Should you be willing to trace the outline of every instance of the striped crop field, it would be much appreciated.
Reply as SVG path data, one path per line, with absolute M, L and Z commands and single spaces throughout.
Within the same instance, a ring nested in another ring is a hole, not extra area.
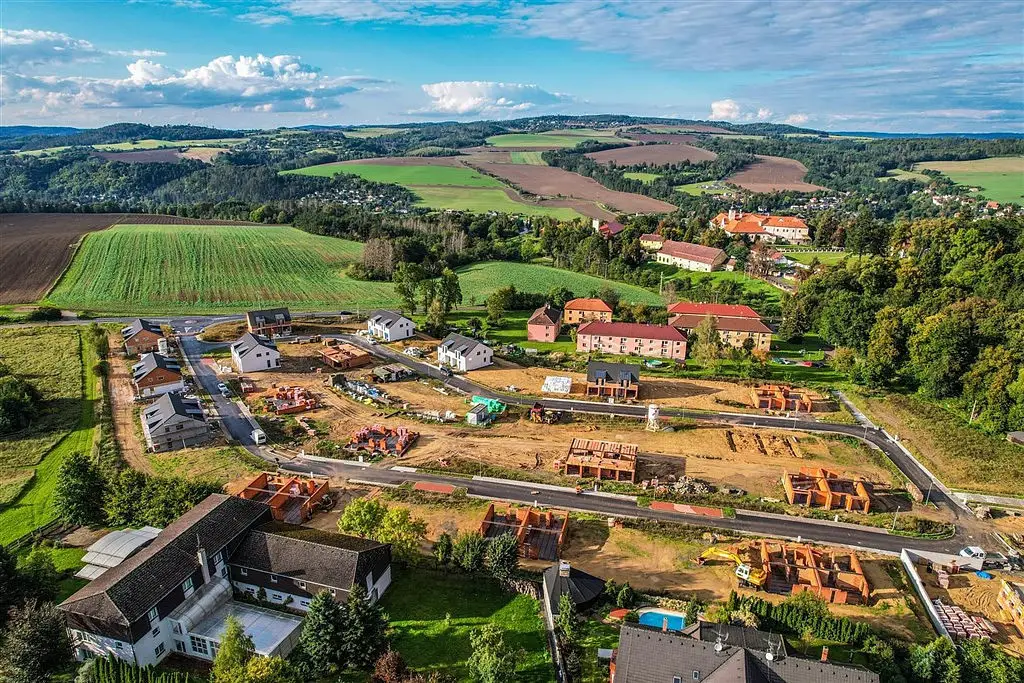
M 281 172 L 285 174 L 293 174 L 332 177 L 340 173 L 354 174 L 370 181 L 408 186 L 437 186 L 488 187 L 503 188 L 502 182 L 464 166 L 421 165 L 399 164 L 392 165 L 382 164 L 370 164 L 330 163 Z
M 214 312 L 243 310 L 271 305 L 287 305 L 303 310 L 329 310 L 347 307 L 389 305 L 398 302 L 391 283 L 358 281 L 345 276 L 345 267 L 361 258 L 361 243 L 310 234 L 291 227 L 253 226 L 120 225 L 85 238 L 70 267 L 48 298 L 52 304 L 71 309 L 111 313 Z
M 534 165 L 548 165 L 542 158 L 542 152 L 538 151 L 511 151 L 510 156 L 512 163 Z
M 638 286 L 607 280 L 597 277 L 538 264 L 500 261 L 487 261 L 458 268 L 460 284 L 465 300 L 472 294 L 479 303 L 496 290 L 511 285 L 524 292 L 546 293 L 556 287 L 564 286 L 578 296 L 585 296 L 607 285 L 618 291 L 624 301 L 661 306 L 664 302 L 658 294 Z

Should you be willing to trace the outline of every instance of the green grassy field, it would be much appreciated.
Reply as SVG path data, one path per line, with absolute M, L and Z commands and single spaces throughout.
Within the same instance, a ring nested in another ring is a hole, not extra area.
M 573 147 L 586 140 L 607 141 L 610 136 L 606 135 L 578 132 L 581 134 L 556 134 L 550 133 L 524 133 L 504 134 L 488 137 L 486 143 L 496 147 L 515 147 L 564 148 Z
M 541 157 L 542 152 L 538 151 L 512 151 L 510 154 L 512 163 L 520 164 L 539 165 L 547 165 Z
M 528 596 L 504 592 L 493 580 L 453 573 L 449 574 L 420 569 L 396 569 L 393 582 L 380 604 L 388 614 L 394 633 L 393 645 L 411 668 L 421 672 L 442 671 L 461 681 L 473 680 L 465 664 L 471 654 L 470 633 L 490 622 L 504 629 L 507 644 L 521 651 L 514 680 L 539 683 L 554 680 L 554 670 L 548 653 L 539 603 Z
M 913 180 L 928 183 L 931 179 L 926 175 L 922 173 L 913 171 L 908 171 L 901 169 L 890 169 L 885 176 L 878 179 L 882 181 L 886 181 L 891 179 L 902 180 Z
M 308 233 L 290 227 L 242 226 L 121 225 L 87 236 L 67 272 L 48 298 L 53 304 L 79 310 L 131 313 L 191 311 L 197 313 L 258 308 L 273 304 L 288 305 L 301 310 L 327 310 L 348 306 L 386 306 L 397 302 L 392 283 L 356 281 L 345 276 L 343 271 L 349 264 L 361 258 L 362 244 Z
M 675 186 L 674 191 L 681 192 L 692 195 L 700 195 L 704 194 L 726 192 L 730 191 L 729 187 L 723 183 L 715 181 L 704 181 L 696 183 Z
M 628 179 L 638 180 L 646 184 L 653 183 L 656 179 L 661 177 L 662 174 L 649 173 L 643 172 L 627 172 L 622 175 Z
M 523 348 L 531 348 L 540 351 L 553 351 L 567 353 L 575 353 L 576 345 L 568 335 L 564 335 L 554 342 L 543 342 L 527 341 L 527 322 L 534 311 L 507 311 L 499 325 L 489 325 L 486 335 L 471 335 L 503 344 L 515 344 Z M 448 323 L 456 325 L 463 325 L 471 318 L 477 318 L 484 322 L 486 318 L 486 310 L 458 311 L 449 316 Z M 415 320 L 421 326 L 425 321 L 425 315 L 415 315 Z
M 915 164 L 914 169 L 922 168 L 939 171 L 961 186 L 981 188 L 977 196 L 1002 203 L 1024 204 L 1024 156 L 990 158 L 968 161 L 938 162 L 924 162 Z
M 220 139 L 174 141 L 154 139 L 145 139 L 127 142 L 93 145 L 93 148 L 102 151 L 133 151 L 174 147 L 229 147 L 244 142 L 246 138 L 222 138 Z
M 346 137 L 361 139 L 394 135 L 406 132 L 406 129 L 383 127 L 367 127 L 350 130 L 344 130 L 342 131 Z
M 542 265 L 512 262 L 491 261 L 469 265 L 458 269 L 461 287 L 467 304 L 471 293 L 477 297 L 477 303 L 482 303 L 484 298 L 496 290 L 513 284 L 519 291 L 546 293 L 556 287 L 566 287 L 578 296 L 586 296 L 604 286 L 610 286 L 620 293 L 622 300 L 661 306 L 663 302 L 657 293 L 632 285 L 605 280 L 601 278 Z
M 39 453 L 40 461 L 33 478 L 16 499 L 0 511 L 0 544 L 5 544 L 56 518 L 52 503 L 57 473 L 62 462 L 72 452 L 91 453 L 94 436 L 96 404 L 101 398 L 98 379 L 94 371 L 96 359 L 93 349 L 79 343 L 77 331 L 71 330 L 73 337 L 51 339 L 52 344 L 44 344 L 36 337 L 35 342 L 42 348 L 23 355 L 10 354 L 4 349 L 3 356 L 15 372 L 29 374 L 29 370 L 19 369 L 28 356 L 37 360 L 45 353 L 50 354 L 55 363 L 61 363 L 64 356 L 69 355 L 78 358 L 78 375 L 77 390 L 74 394 L 50 398 L 46 409 L 59 411 L 64 421 L 70 423 L 70 427 L 53 447 Z M 34 328 L 27 330 L 4 331 L 5 335 L 11 332 L 33 332 Z M 70 388 L 71 381 L 65 378 L 60 382 Z M 42 328 L 47 331 L 64 328 Z
M 487 187 L 500 188 L 505 187 L 497 179 L 487 176 L 467 167 L 366 164 L 335 164 L 331 163 L 282 172 L 282 174 L 292 174 L 331 177 L 340 173 L 347 173 L 359 176 L 370 181 L 408 186 L 436 186 Z
M 782 253 L 788 258 L 802 264 L 808 265 L 816 258 L 821 263 L 825 265 L 835 265 L 850 255 L 845 252 L 823 252 L 803 250 L 789 250 L 781 249 Z
M 562 221 L 569 221 L 583 217 L 573 209 L 565 207 L 545 207 L 515 201 L 509 197 L 504 189 L 490 188 L 476 188 L 433 186 L 409 186 L 410 190 L 420 197 L 419 205 L 435 209 L 448 209 L 483 213 L 491 211 L 519 214 L 527 216 L 549 216 Z

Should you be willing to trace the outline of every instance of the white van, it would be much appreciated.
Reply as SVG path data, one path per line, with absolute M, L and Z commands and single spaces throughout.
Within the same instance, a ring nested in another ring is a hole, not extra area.
M 267 437 L 265 433 L 262 429 L 257 428 L 251 431 L 251 436 L 256 445 L 261 445 L 267 443 Z

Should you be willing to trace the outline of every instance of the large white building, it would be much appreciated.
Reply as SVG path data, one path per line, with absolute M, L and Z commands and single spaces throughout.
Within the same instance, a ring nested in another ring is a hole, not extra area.
M 691 271 L 708 272 L 719 269 L 727 260 L 727 254 L 721 249 L 684 242 L 666 240 L 655 255 L 655 260 L 660 263 Z
M 722 228 L 730 237 L 739 236 L 757 241 L 775 242 L 780 239 L 793 243 L 805 243 L 810 241 L 809 229 L 805 221 L 799 217 L 770 215 L 751 213 L 731 209 L 728 213 L 719 213 L 711 222 L 712 227 Z
M 280 354 L 274 342 L 268 339 L 259 337 L 250 333 L 246 333 L 231 345 L 231 353 L 233 365 L 239 373 L 249 373 L 276 369 L 280 368 Z
M 493 350 L 481 342 L 452 332 L 437 346 L 438 364 L 463 372 L 474 370 L 492 364 L 493 356 Z
M 411 320 L 396 312 L 385 310 L 377 310 L 370 313 L 367 320 L 367 330 L 370 335 L 387 342 L 392 342 L 412 337 L 415 332 L 415 323 Z

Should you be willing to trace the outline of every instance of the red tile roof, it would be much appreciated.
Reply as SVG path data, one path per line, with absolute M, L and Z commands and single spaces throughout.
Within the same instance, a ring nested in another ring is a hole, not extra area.
M 666 240 L 659 252 L 675 257 L 697 262 L 710 264 L 713 265 L 721 260 L 725 254 L 721 249 L 684 242 Z
M 785 216 L 770 216 L 761 224 L 765 226 L 781 227 L 807 229 L 807 225 L 804 220 L 797 217 Z
M 710 315 L 760 319 L 759 314 L 750 307 L 743 305 L 720 304 L 714 303 L 701 303 L 681 301 L 668 306 L 668 314 Z
M 599 232 L 608 236 L 613 236 L 624 230 L 624 226 L 617 222 L 610 222 L 608 223 L 604 223 L 599 226 Z
M 637 323 L 613 322 L 603 322 L 595 321 L 582 324 L 577 332 L 577 336 L 582 335 L 589 335 L 677 341 L 686 341 L 687 337 L 685 333 L 678 329 L 669 325 L 653 325 Z
M 718 330 L 762 333 L 771 335 L 771 330 L 757 318 L 729 317 L 724 317 L 715 316 Z M 670 325 L 685 329 L 694 329 L 708 316 L 692 314 L 680 314 L 670 319 Z
M 640 236 L 640 242 L 664 242 L 665 238 L 658 234 L 654 233 L 645 233 Z
M 558 325 L 561 318 L 561 311 L 549 305 L 546 304 L 536 309 L 528 321 L 528 325 L 540 325 L 551 326 Z
M 727 224 L 724 229 L 727 233 L 736 234 L 762 234 L 766 232 L 758 222 L 744 219 L 744 220 Z
M 602 300 L 597 298 L 578 298 L 570 301 L 565 304 L 564 310 L 576 310 L 596 312 L 612 312 L 612 308 Z

